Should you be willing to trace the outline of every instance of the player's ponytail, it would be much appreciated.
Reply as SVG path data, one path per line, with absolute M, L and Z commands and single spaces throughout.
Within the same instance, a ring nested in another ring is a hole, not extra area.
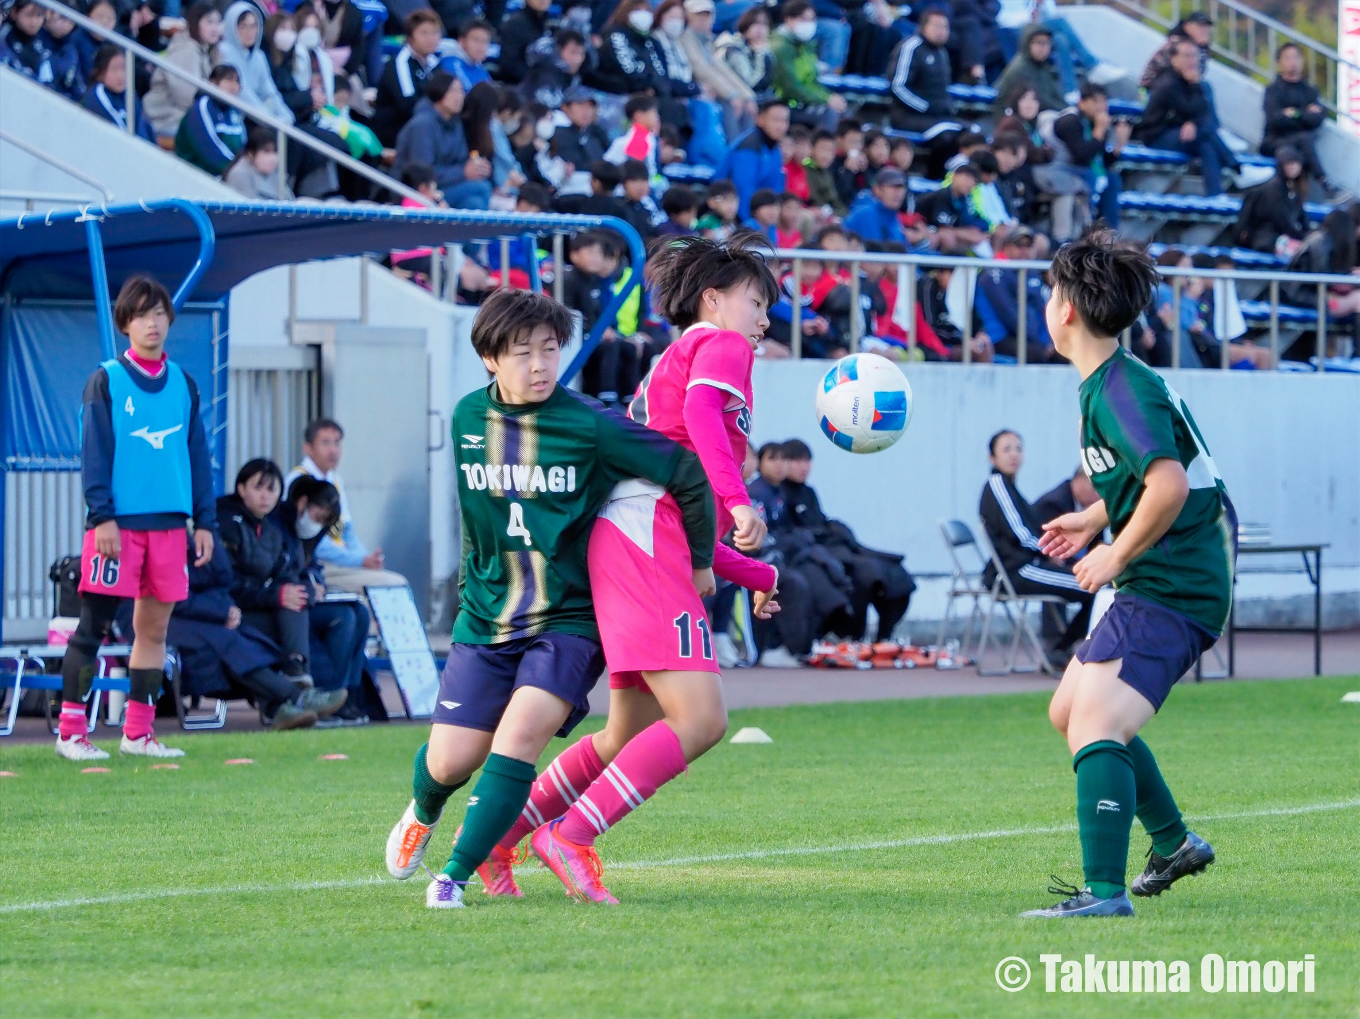
M 656 246 L 645 268 L 644 277 L 650 287 L 653 307 L 663 319 L 682 330 L 698 321 L 703 292 L 711 289 L 725 291 L 750 280 L 761 290 L 769 306 L 778 300 L 777 284 L 761 249 L 769 249 L 768 241 L 756 234 L 748 234 L 722 244 L 699 237 L 677 237 Z

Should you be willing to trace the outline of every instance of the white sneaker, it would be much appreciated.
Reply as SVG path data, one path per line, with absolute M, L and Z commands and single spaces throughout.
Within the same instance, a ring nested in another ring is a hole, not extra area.
M 77 761 L 85 761 L 104 760 L 110 757 L 109 753 L 97 747 L 89 741 L 86 734 L 80 733 L 68 738 L 56 737 L 55 751 L 58 756 L 68 760 Z
M 436 875 L 433 881 L 427 886 L 426 895 L 426 907 L 433 909 L 460 909 L 465 908 L 463 900 L 463 887 L 455 883 L 448 875 L 441 873 Z
M 721 668 L 728 669 L 736 667 L 741 658 L 736 646 L 729 634 L 723 632 L 714 634 L 713 640 L 718 662 Z
M 1107 85 L 1127 76 L 1128 72 L 1122 67 L 1106 61 L 1100 61 L 1086 75 L 1087 81 L 1093 84 L 1102 85 Z
M 770 668 L 804 668 L 804 663 L 782 646 L 767 650 L 762 654 L 759 664 L 763 667 Z
M 426 825 L 419 821 L 415 814 L 415 801 L 413 798 L 401 818 L 391 832 L 386 845 L 386 863 L 390 874 L 399 880 L 406 880 L 421 866 L 429 841 L 438 823 L 438 819 L 432 824 Z
M 1271 167 L 1249 165 L 1241 167 L 1240 171 L 1233 175 L 1234 184 L 1240 190 L 1245 190 L 1261 184 L 1275 176 L 1275 169 Z
M 124 734 L 120 743 L 119 752 L 124 755 L 143 756 L 157 758 L 176 758 L 185 756 L 185 750 L 169 747 L 159 742 L 152 732 L 144 736 L 133 740 Z

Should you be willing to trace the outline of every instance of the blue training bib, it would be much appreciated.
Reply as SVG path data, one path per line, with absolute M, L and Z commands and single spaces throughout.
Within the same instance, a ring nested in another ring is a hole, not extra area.
M 108 377 L 115 442 L 112 477 L 114 512 L 118 516 L 179 512 L 192 517 L 192 480 L 188 441 L 192 400 L 186 376 L 177 364 L 167 361 L 165 385 L 156 393 L 141 389 L 121 361 L 113 360 L 103 363 Z

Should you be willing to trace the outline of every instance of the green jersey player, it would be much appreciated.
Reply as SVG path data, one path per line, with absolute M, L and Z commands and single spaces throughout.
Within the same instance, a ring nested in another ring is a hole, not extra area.
M 404 880 L 418 869 L 448 797 L 482 767 L 446 869 L 429 884 L 425 901 L 430 908 L 461 908 L 466 881 L 480 869 L 488 891 L 498 880 L 483 864 L 524 808 L 536 775 L 536 763 L 553 734 L 564 736 L 588 713 L 587 696 L 605 668 L 590 593 L 586 551 L 597 514 L 618 482 L 640 477 L 662 487 L 676 499 L 695 571 L 712 567 L 716 522 L 712 492 L 699 457 L 671 440 L 557 384 L 560 350 L 573 331 L 569 312 L 545 296 L 506 288 L 486 299 L 472 328 L 472 342 L 494 380 L 457 403 L 453 423 L 463 541 L 458 613 L 429 739 L 416 753 L 412 801 L 389 837 L 386 856 L 390 874 Z
M 1228 620 L 1236 552 L 1236 517 L 1220 476 L 1184 401 L 1156 373 L 1125 351 L 1116 338 L 1148 304 L 1157 277 L 1148 256 L 1101 230 L 1059 250 L 1050 269 L 1053 290 L 1045 315 L 1055 346 L 1080 372 L 1082 462 L 1101 500 L 1082 512 L 1063 515 L 1045 525 L 1040 550 L 1059 558 L 1071 558 L 1109 525 L 1114 543 L 1097 546 L 1074 564 L 1073 573 L 1085 591 L 1113 582 L 1116 592 L 1112 605 L 1074 655 L 1050 704 L 1050 720 L 1069 742 L 1077 781 L 1077 811 L 1086 886 L 1050 889 L 1070 897 L 1054 906 L 1021 915 L 1045 917 L 1133 914 L 1124 882 L 1132 822 L 1135 814 L 1153 841 L 1149 864 L 1130 889 L 1137 895 L 1158 895 L 1182 876 L 1202 871 L 1215 858 L 1211 847 L 1187 828 L 1150 750 L 1137 733 L 1161 706 L 1173 686 L 1217 640 Z

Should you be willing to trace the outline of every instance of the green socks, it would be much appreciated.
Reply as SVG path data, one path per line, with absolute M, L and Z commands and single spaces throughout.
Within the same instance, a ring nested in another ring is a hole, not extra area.
M 414 763 L 413 793 L 416 818 L 423 824 L 429 825 L 435 823 L 441 815 L 446 800 L 466 782 L 450 786 L 438 782 L 431 776 L 426 763 L 428 742 L 420 746 L 416 753 Z
M 1133 761 L 1129 748 L 1113 740 L 1101 740 L 1083 747 L 1074 755 L 1073 765 L 1077 778 L 1077 813 L 1086 884 L 1097 897 L 1112 898 L 1124 890 L 1131 828 L 1135 812 L 1136 790 Z
M 1153 754 L 1141 738 L 1136 735 L 1126 747 L 1131 755 L 1136 787 L 1136 815 L 1153 841 L 1154 851 L 1165 858 L 1171 856 L 1187 836 L 1187 829 L 1172 795 L 1163 779 Z
M 487 760 L 469 801 L 460 834 L 444 872 L 455 882 L 466 882 L 511 828 L 525 807 L 537 774 L 534 764 L 492 753 Z

